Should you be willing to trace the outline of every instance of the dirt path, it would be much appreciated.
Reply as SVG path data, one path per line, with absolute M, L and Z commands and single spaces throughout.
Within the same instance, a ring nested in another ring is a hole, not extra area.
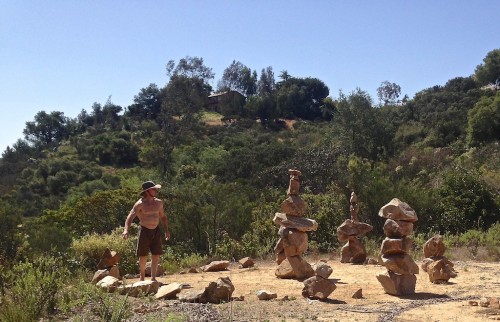
M 455 267 L 459 274 L 457 278 L 451 279 L 449 284 L 433 284 L 429 282 L 427 274 L 422 271 L 417 277 L 416 293 L 410 296 L 398 297 L 386 294 L 375 277 L 377 273 L 385 270 L 383 266 L 341 264 L 337 259 L 325 259 L 334 270 L 330 278 L 335 280 L 337 288 L 326 301 L 309 300 L 301 296 L 303 282 L 276 278 L 274 272 L 277 266 L 273 261 L 257 261 L 255 268 L 239 269 L 237 263 L 232 264 L 228 271 L 191 274 L 180 274 L 168 275 L 159 279 L 163 283 L 179 282 L 188 284 L 193 288 L 203 288 L 219 277 L 229 276 L 235 287 L 234 296 L 243 296 L 245 301 L 235 301 L 215 306 L 225 321 L 375 321 L 484 321 L 487 315 L 493 313 L 491 309 L 470 306 L 467 301 L 484 297 L 500 297 L 500 263 L 455 262 Z M 278 298 L 270 301 L 259 301 L 255 294 L 261 288 L 278 293 Z M 363 299 L 353 299 L 351 295 L 361 287 L 363 295 Z M 309 259 L 308 263 L 315 263 L 319 258 Z

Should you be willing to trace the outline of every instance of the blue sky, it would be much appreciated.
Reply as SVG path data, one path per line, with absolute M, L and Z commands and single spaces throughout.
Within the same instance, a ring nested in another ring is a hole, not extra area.
M 215 72 L 214 88 L 225 69 L 235 60 L 260 73 L 262 68 L 272 66 L 276 77 L 284 70 L 294 77 L 314 77 L 323 81 L 330 88 L 330 96 L 337 97 L 340 89 L 347 94 L 358 87 L 368 92 L 376 102 L 376 90 L 384 80 L 400 84 L 403 94 L 412 97 L 417 92 L 435 85 L 443 85 L 451 78 L 471 75 L 490 50 L 500 48 L 500 0 L 411 1 L 395 0 L 347 1 L 324 0 L 306 1 L 252 1 L 136 0 L 58 0 L 36 1 L 0 0 L 0 152 L 20 139 L 26 122 L 32 121 L 38 111 L 62 111 L 68 117 L 76 117 L 83 108 L 89 112 L 94 101 L 104 105 L 110 96 L 112 102 L 125 108 L 133 102 L 133 97 L 151 82 L 163 87 L 168 80 L 165 71 L 166 63 L 172 59 L 176 61 L 187 56 L 204 58 L 205 65 Z

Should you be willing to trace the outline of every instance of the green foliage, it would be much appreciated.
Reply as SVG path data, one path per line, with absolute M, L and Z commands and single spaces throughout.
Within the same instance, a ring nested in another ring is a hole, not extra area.
M 440 221 L 440 227 L 445 231 L 453 233 L 463 232 L 472 227 L 479 229 L 485 229 L 489 227 L 498 220 L 499 215 L 499 209 L 491 193 L 481 181 L 480 176 L 476 171 L 469 171 L 460 168 L 446 174 L 442 186 L 438 189 L 439 201 L 439 208 L 441 212 Z
M 494 97 L 482 97 L 468 113 L 467 142 L 469 146 L 476 146 L 484 142 L 497 141 L 500 137 L 500 92 Z
M 91 270 L 95 269 L 105 250 L 108 248 L 113 251 L 116 251 L 120 256 L 120 268 L 122 274 L 138 272 L 137 259 L 135 252 L 137 240 L 137 225 L 132 225 L 129 231 L 129 238 L 125 240 L 120 236 L 123 231 L 123 227 L 117 228 L 109 234 L 100 234 L 94 233 L 74 239 L 71 245 L 71 249 L 74 260 L 77 263 L 82 267 Z
M 18 209 L 0 199 L 0 223 L 1 221 L 0 230 L 0 263 L 11 263 L 17 258 L 18 250 L 22 243 L 21 231 L 19 226 L 21 223 L 21 218 L 19 214 Z
M 475 70 L 475 77 L 482 85 L 486 85 L 490 83 L 494 83 L 499 81 L 500 77 L 500 49 L 495 49 L 490 51 L 483 60 L 483 63 L 477 66 Z
M 494 224 L 486 231 L 485 241 L 488 254 L 495 260 L 498 261 L 500 260 L 500 222 L 498 222 Z
M 0 320 L 8 322 L 27 321 L 38 321 L 41 317 L 51 313 L 56 307 L 57 301 L 57 297 L 69 272 L 61 264 L 61 260 L 47 256 L 43 256 L 36 259 L 32 263 L 24 262 L 18 263 L 9 271 L 0 271 L 0 280 L 5 280 L 5 289 L 1 290 L 5 295 L 0 305 Z

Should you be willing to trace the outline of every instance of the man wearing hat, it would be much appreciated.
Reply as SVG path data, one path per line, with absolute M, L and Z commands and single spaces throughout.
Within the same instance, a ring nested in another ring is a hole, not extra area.
M 162 186 L 151 181 L 147 181 L 142 184 L 141 198 L 134 205 L 127 217 L 125 223 L 125 228 L 122 236 L 125 240 L 128 236 L 128 230 L 134 219 L 138 216 L 140 227 L 138 239 L 136 253 L 139 258 L 140 278 L 142 282 L 145 278 L 145 271 L 148 255 L 151 250 L 151 280 L 156 282 L 156 273 L 162 251 L 162 235 L 159 226 L 160 221 L 164 229 L 166 241 L 170 239 L 170 233 L 168 229 L 168 220 L 163 208 L 163 201 L 155 197 Z

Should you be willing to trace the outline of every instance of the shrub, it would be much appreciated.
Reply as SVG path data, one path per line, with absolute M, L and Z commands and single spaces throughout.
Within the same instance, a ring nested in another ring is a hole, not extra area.
M 95 233 L 74 240 L 71 247 L 75 261 L 83 267 L 87 269 L 95 269 L 104 251 L 108 248 L 113 251 L 116 251 L 120 256 L 120 261 L 119 266 L 122 273 L 134 273 L 138 272 L 137 259 L 135 252 L 137 240 L 137 227 L 134 223 L 129 231 L 129 238 L 125 240 L 120 236 L 123 231 L 123 228 L 117 228 L 109 234 L 100 235 Z
M 40 317 L 49 314 L 55 309 L 57 302 L 57 295 L 62 288 L 65 276 L 69 276 L 66 268 L 61 265 L 61 260 L 52 257 L 42 256 L 30 263 L 26 262 L 22 262 L 13 266 L 12 270 L 8 271 L 1 270 L 0 276 L 0 280 L 2 280 L 4 296 L 3 300 L 0 304 L 0 321 L 11 322 L 21 321 L 25 322 L 34 321 L 38 321 Z
M 486 248 L 489 256 L 493 257 L 494 260 L 499 261 L 500 259 L 500 222 L 497 222 L 497 223 L 491 226 L 486 233 L 485 240 Z

